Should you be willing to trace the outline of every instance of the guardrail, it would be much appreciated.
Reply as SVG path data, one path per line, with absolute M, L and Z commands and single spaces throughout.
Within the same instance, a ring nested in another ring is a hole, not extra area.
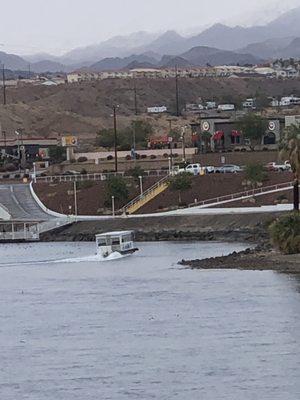
M 170 179 L 170 175 L 169 174 L 157 182 L 156 183 L 141 194 L 132 200 L 118 211 L 125 212 L 126 212 L 127 209 L 131 207 L 135 204 L 146 197 L 151 193 L 153 192 L 164 183 L 168 181 Z
M 261 195 L 265 193 L 287 189 L 291 188 L 295 182 L 289 182 L 287 183 L 283 183 L 270 186 L 263 187 L 242 192 L 240 192 L 228 195 L 221 196 L 205 200 L 189 204 L 188 207 L 190 208 L 200 206 L 204 206 L 226 202 L 229 202 L 244 198 Z
M 125 178 L 132 178 L 129 174 L 128 176 L 126 171 L 123 172 L 113 173 L 102 173 L 70 175 L 58 175 L 38 177 L 36 179 L 37 182 L 53 183 L 54 182 L 64 182 L 85 181 L 104 181 L 108 179 L 113 176 L 121 176 Z M 150 170 L 143 172 L 143 176 L 154 177 L 164 176 L 168 175 L 169 171 L 167 170 Z
M 53 230 L 70 224 L 76 221 L 76 217 L 70 217 L 66 218 L 58 218 L 40 223 L 39 223 L 34 226 L 30 227 L 29 231 L 33 231 L 36 230 L 39 234 Z

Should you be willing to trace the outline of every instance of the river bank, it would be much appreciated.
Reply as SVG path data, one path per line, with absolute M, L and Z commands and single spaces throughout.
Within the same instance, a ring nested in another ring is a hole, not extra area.
M 175 216 L 119 218 L 108 220 L 95 220 L 78 222 L 41 235 L 41 240 L 46 242 L 57 241 L 94 241 L 96 234 L 112 231 L 121 230 L 134 230 L 136 234 L 136 241 L 174 241 L 178 240 L 197 241 L 215 241 L 260 243 L 268 238 L 267 228 L 271 221 L 279 215 L 280 213 L 270 215 L 269 213 L 248 214 L 204 215 L 179 215 Z
M 272 249 L 269 244 L 257 246 L 255 249 L 247 249 L 241 252 L 234 252 L 226 256 L 216 257 L 198 260 L 183 260 L 178 264 L 193 269 L 205 270 L 212 269 L 216 270 L 225 269 L 253 270 L 260 271 L 267 271 L 269 270 L 281 273 L 300 274 L 300 254 L 290 255 L 284 255 Z

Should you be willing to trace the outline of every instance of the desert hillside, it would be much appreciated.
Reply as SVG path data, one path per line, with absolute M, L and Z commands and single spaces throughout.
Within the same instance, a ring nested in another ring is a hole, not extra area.
M 2 128 L 9 138 L 16 129 L 23 129 L 24 133 L 30 135 L 49 136 L 71 133 L 87 139 L 94 137 L 99 129 L 112 127 L 112 105 L 117 103 L 120 107 L 118 113 L 118 126 L 126 126 L 134 115 L 134 93 L 132 80 L 106 80 L 78 85 L 63 85 L 56 87 L 31 86 L 7 89 L 7 106 L 0 105 L 0 120 Z M 240 78 L 226 79 L 201 78 L 203 79 L 183 79 L 179 80 L 180 101 L 182 109 L 186 103 L 198 102 L 202 100 L 215 100 L 221 102 L 234 102 L 239 105 L 246 97 L 254 96 L 258 93 L 269 96 L 280 96 L 292 94 L 300 95 L 300 80 L 275 80 Z M 147 107 L 158 105 L 166 105 L 170 111 L 175 110 L 175 83 L 173 79 L 152 80 L 142 79 L 137 81 L 137 96 L 139 113 L 144 113 Z M 168 124 L 165 117 L 155 116 L 149 118 L 157 129 L 167 128 Z M 0 99 L 2 103 L 2 92 Z

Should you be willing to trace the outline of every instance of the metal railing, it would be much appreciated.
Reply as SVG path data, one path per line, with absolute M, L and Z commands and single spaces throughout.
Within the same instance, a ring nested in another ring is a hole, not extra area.
M 30 231 L 35 230 L 40 234 L 46 232 L 51 231 L 60 227 L 62 227 L 70 224 L 76 221 L 76 217 L 70 216 L 71 217 L 61 218 L 57 218 L 47 221 L 39 223 L 34 226 L 30 227 Z
M 125 178 L 131 178 L 131 176 L 127 174 L 126 170 L 122 172 L 114 173 L 99 173 L 89 174 L 67 175 L 63 175 L 43 176 L 37 177 L 36 180 L 38 182 L 52 183 L 59 182 L 59 183 L 63 182 L 86 181 L 104 181 L 108 179 L 113 176 L 121 176 Z M 168 175 L 168 170 L 149 170 L 143 172 L 143 176 L 153 177 L 157 177 L 164 176 Z
M 270 186 L 263 187 L 242 192 L 217 197 L 189 204 L 188 207 L 190 208 L 198 206 L 204 206 L 212 204 L 216 204 L 225 202 L 229 202 L 244 198 L 261 195 L 262 194 L 270 192 L 279 190 L 288 189 L 292 187 L 294 183 L 295 182 L 290 182 L 286 183 L 283 183 Z
M 141 194 L 132 200 L 130 202 L 120 209 L 121 212 L 126 212 L 126 210 L 127 210 L 135 204 L 142 200 L 150 194 L 154 192 L 154 191 L 165 183 L 169 181 L 170 177 L 169 173 L 168 175 L 163 178 L 157 182 L 156 183 Z

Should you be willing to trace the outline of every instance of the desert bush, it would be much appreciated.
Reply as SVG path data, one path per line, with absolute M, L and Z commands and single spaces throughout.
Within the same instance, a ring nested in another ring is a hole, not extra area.
M 88 161 L 87 157 L 79 157 L 77 161 L 80 163 L 87 162 Z
M 287 215 L 282 216 L 272 223 L 269 228 L 272 242 L 282 253 L 287 254 L 296 254 L 300 253 L 300 212 L 295 212 Z
M 249 181 L 250 185 L 254 188 L 258 186 L 267 179 L 267 174 L 265 171 L 263 166 L 258 164 L 251 164 L 246 166 L 245 171 L 245 175 L 246 181 Z
M 95 184 L 95 182 L 91 181 L 78 181 L 77 183 L 77 187 L 80 191 L 81 190 L 92 188 Z
M 114 196 L 116 203 L 116 205 L 120 207 L 124 202 L 128 200 L 129 193 L 127 187 L 126 182 L 124 178 L 120 176 L 111 176 L 106 182 L 106 201 L 105 203 L 107 206 L 111 204 L 111 200 L 112 196 Z

